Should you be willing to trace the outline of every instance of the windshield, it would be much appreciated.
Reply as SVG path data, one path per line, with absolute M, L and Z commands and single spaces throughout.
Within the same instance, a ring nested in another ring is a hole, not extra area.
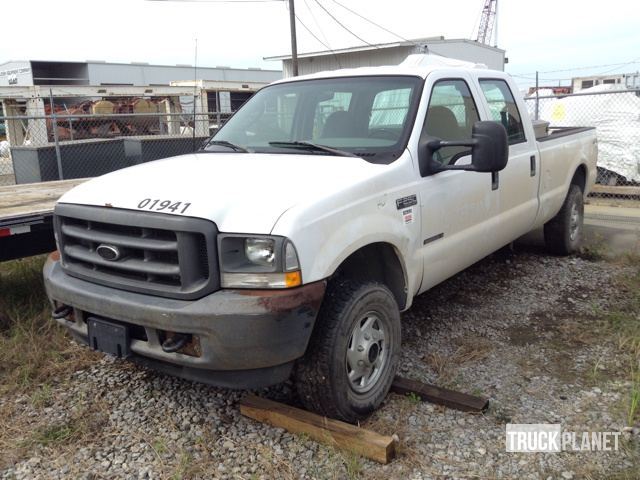
M 296 153 L 330 155 L 340 152 L 358 156 L 376 163 L 388 163 L 398 158 L 406 146 L 415 114 L 422 83 L 421 78 L 408 76 L 365 76 L 298 81 L 273 85 L 258 91 L 215 135 L 204 151 L 243 151 L 266 153 Z

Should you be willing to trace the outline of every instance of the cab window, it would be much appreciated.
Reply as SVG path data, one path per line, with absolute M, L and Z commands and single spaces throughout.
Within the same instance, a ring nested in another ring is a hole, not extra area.
M 470 140 L 474 123 L 479 121 L 479 115 L 471 93 L 465 81 L 461 79 L 449 79 L 436 82 L 433 86 L 423 130 L 423 134 L 443 140 L 453 141 Z M 457 159 L 470 153 L 469 147 L 443 147 L 434 154 L 434 159 L 445 165 L 454 164 Z
M 506 81 L 498 79 L 482 79 L 479 82 L 484 95 L 487 101 L 492 119 L 501 123 L 507 131 L 509 144 L 514 144 L 526 141 L 522 118 L 510 89 Z

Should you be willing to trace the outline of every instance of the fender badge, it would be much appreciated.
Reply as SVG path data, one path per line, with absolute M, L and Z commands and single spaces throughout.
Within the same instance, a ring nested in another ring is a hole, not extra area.
M 396 206 L 398 210 L 404 209 L 412 206 L 417 205 L 417 197 L 414 193 L 413 195 L 411 195 L 396 199 Z

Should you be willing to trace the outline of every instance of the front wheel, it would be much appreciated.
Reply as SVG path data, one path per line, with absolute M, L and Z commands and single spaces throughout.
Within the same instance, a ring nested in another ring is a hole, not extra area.
M 572 184 L 561 208 L 557 215 L 544 226 L 544 235 L 546 245 L 550 252 L 559 255 L 568 255 L 577 252 L 582 242 L 584 217 L 584 207 L 582 190 L 576 185 Z
M 343 280 L 329 286 L 307 351 L 296 367 L 295 380 L 299 396 L 305 407 L 322 415 L 354 423 L 364 418 L 381 404 L 389 390 L 395 374 L 399 358 L 401 334 L 399 309 L 391 292 L 383 285 L 372 282 L 365 283 Z

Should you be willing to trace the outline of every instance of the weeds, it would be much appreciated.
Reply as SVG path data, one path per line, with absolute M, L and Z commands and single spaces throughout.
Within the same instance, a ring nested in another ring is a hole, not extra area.
M 421 403 L 422 400 L 421 397 L 414 392 L 409 392 L 406 396 L 413 405 Z
M 640 254 L 634 253 L 622 257 L 617 261 L 627 268 L 627 271 L 620 276 L 616 282 L 624 300 L 616 305 L 616 310 L 607 313 L 603 316 L 609 327 L 617 337 L 619 350 L 623 352 L 628 370 L 628 378 L 631 384 L 627 407 L 627 421 L 630 426 L 640 420 Z M 630 273 L 628 267 L 632 267 Z
M 55 375 L 69 372 L 87 363 L 93 357 L 90 352 L 73 348 L 63 330 L 57 326 L 50 316 L 50 310 L 44 290 L 42 275 L 43 256 L 0 264 L 0 352 L 0 393 L 32 390 Z

